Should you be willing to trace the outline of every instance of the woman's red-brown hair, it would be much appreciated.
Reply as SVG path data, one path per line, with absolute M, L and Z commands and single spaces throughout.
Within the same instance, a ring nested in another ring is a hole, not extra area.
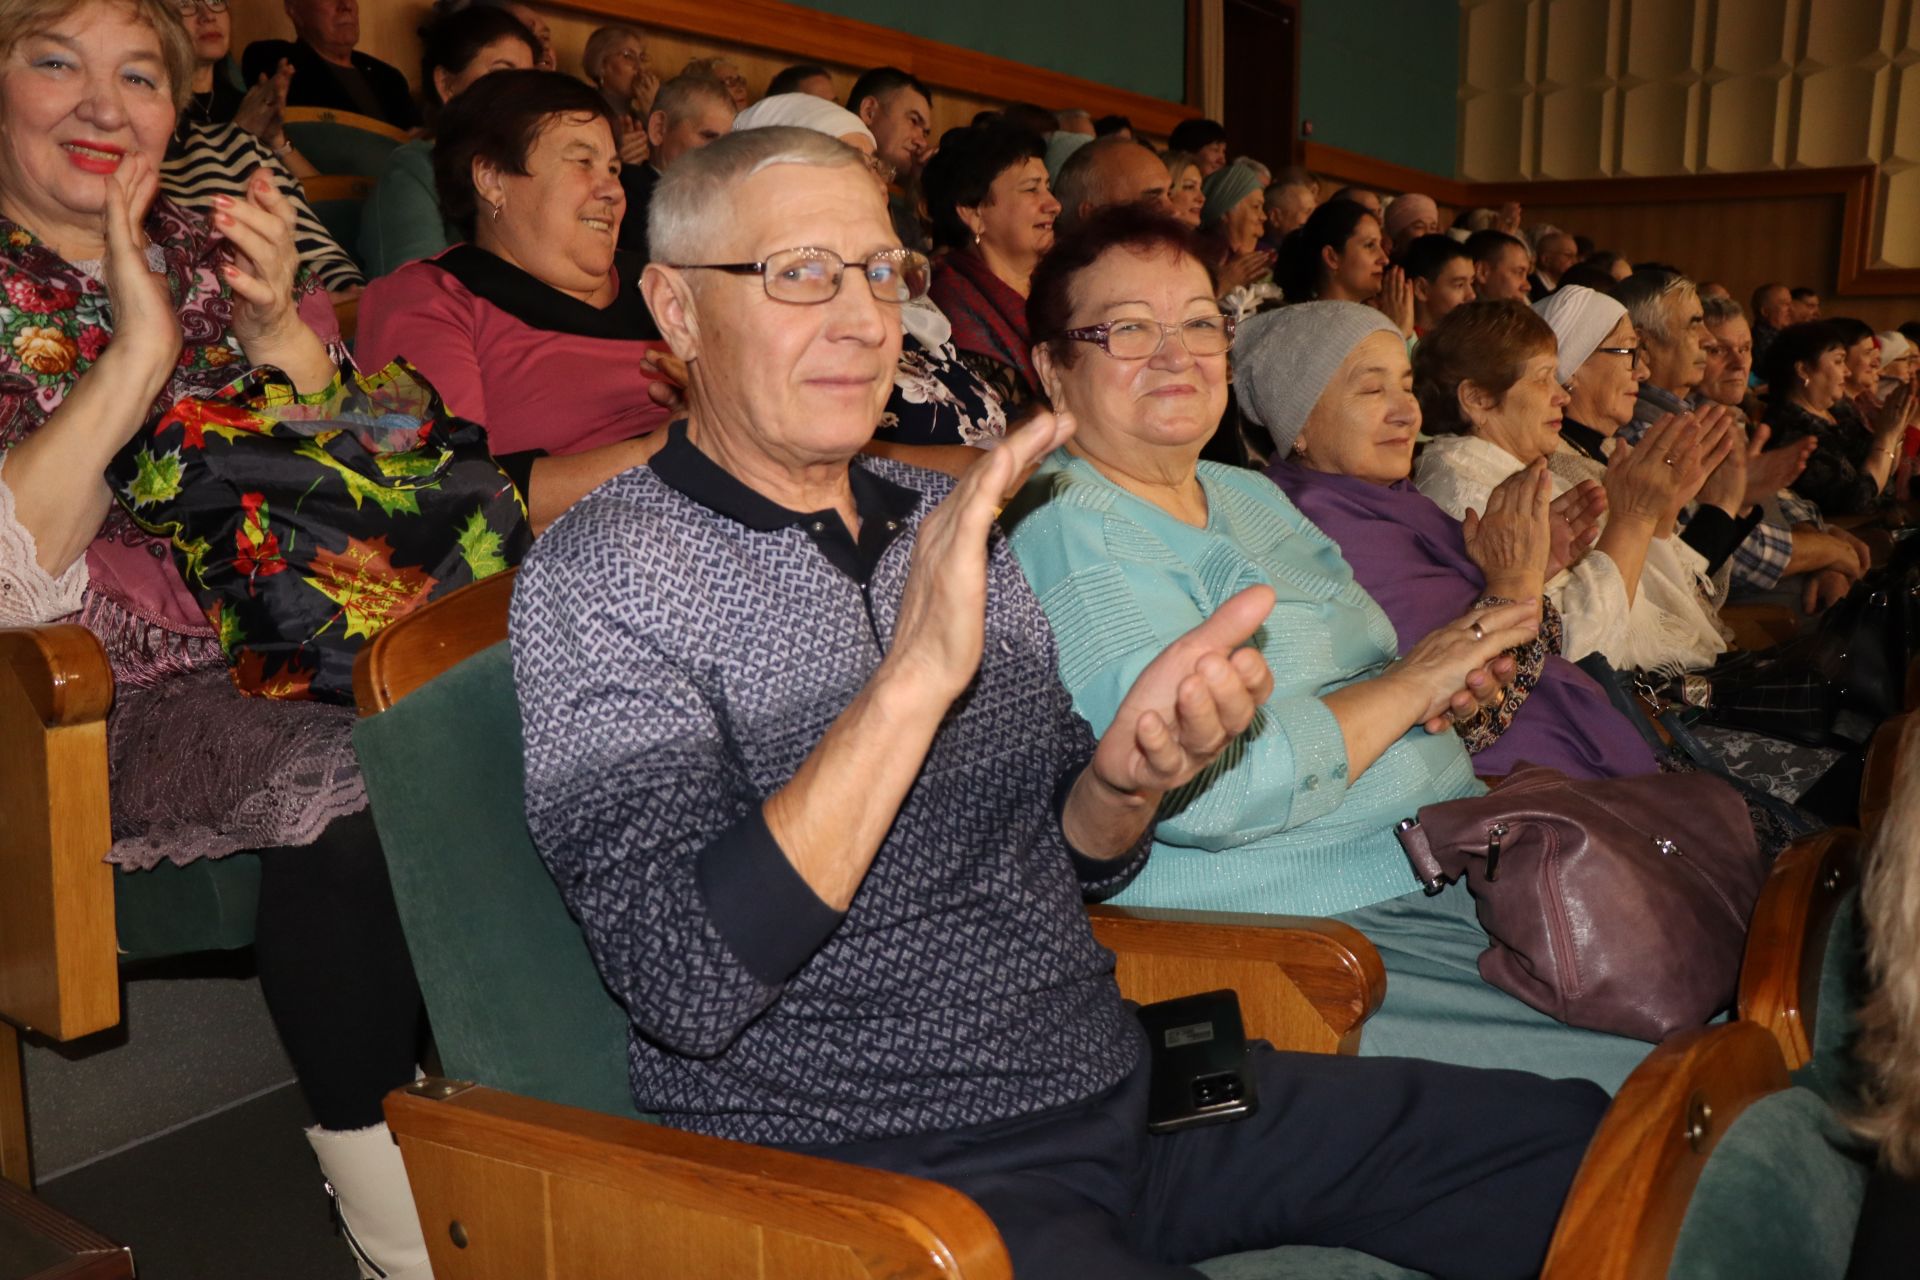
M 1418 342 L 1412 358 L 1415 388 L 1426 430 L 1432 435 L 1469 434 L 1472 427 L 1460 404 L 1460 387 L 1469 383 L 1500 401 L 1521 377 L 1528 359 L 1557 351 L 1557 341 L 1551 326 L 1528 305 L 1514 300 L 1488 300 L 1463 304 L 1456 308 Z
M 1190 257 L 1207 272 L 1210 282 L 1214 277 L 1206 247 L 1197 233 L 1169 215 L 1137 203 L 1099 209 L 1075 230 L 1060 239 L 1040 261 L 1031 279 L 1026 309 L 1030 339 L 1035 348 L 1047 346 L 1056 364 L 1069 368 L 1078 359 L 1078 345 L 1062 337 L 1072 323 L 1074 281 L 1106 253 L 1120 247 L 1145 257 L 1158 253 Z

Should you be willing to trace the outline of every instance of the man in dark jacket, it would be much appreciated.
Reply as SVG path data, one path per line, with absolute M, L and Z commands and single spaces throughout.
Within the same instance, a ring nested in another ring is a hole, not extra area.
M 361 35 L 357 0 L 283 0 L 298 37 L 294 41 L 264 40 L 250 44 L 243 55 L 242 72 L 249 85 L 275 73 L 284 59 L 294 68 L 287 101 L 289 106 L 330 108 L 379 119 L 406 130 L 419 124 L 419 112 L 404 75 L 391 65 L 354 49 Z

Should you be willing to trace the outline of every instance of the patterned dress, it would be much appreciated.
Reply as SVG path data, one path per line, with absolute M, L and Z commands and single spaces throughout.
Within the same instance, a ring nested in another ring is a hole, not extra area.
M 109 726 L 113 845 L 108 861 L 135 868 L 266 847 L 309 844 L 331 821 L 364 808 L 365 796 L 349 740 L 351 709 L 314 703 L 291 704 L 243 697 L 233 686 L 213 630 L 186 591 L 165 543 L 142 532 L 116 507 L 80 561 L 51 576 L 35 564 L 33 538 L 17 521 L 5 474 L 6 453 L 45 423 L 112 340 L 112 307 L 95 265 L 67 262 L 20 225 L 0 220 L 0 627 L 79 621 L 102 639 L 117 685 Z M 233 299 L 218 270 L 232 249 L 205 221 L 160 197 L 145 218 L 149 266 L 166 280 L 185 339 L 177 368 L 146 416 L 150 427 L 178 398 L 213 395 L 247 371 L 247 360 L 231 330 Z M 326 298 L 309 278 L 296 289 L 302 316 L 340 351 Z

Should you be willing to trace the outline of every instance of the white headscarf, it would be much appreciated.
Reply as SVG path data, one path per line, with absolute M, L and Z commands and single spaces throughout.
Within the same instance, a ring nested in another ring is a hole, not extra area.
M 1623 305 L 1610 297 L 1583 286 L 1563 286 L 1533 305 L 1554 331 L 1558 342 L 1557 376 L 1564 386 L 1613 330 L 1627 313 Z
M 872 132 L 854 113 L 832 102 L 804 93 L 789 93 L 764 98 L 739 113 L 733 122 L 733 131 L 780 126 L 806 128 L 840 139 L 851 133 L 861 135 L 871 144 L 876 143 Z
M 1914 349 L 1913 344 L 1902 334 L 1896 330 L 1889 330 L 1877 334 L 1880 364 L 1883 369 L 1888 365 L 1912 353 Z

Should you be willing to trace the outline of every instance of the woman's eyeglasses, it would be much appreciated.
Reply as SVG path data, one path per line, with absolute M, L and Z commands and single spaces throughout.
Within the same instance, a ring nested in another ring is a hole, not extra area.
M 1223 354 L 1231 347 L 1236 327 L 1236 319 L 1224 313 L 1197 317 L 1174 325 L 1143 319 L 1123 319 L 1065 331 L 1064 338 L 1095 344 L 1109 357 L 1124 360 L 1150 359 L 1163 348 L 1168 335 L 1177 333 L 1186 351 L 1197 358 Z
M 731 274 L 760 276 L 766 294 L 774 300 L 804 305 L 827 303 L 838 295 L 846 268 L 858 264 L 874 297 L 882 302 L 905 303 L 925 296 L 930 285 L 931 265 L 926 255 L 906 249 L 880 251 L 859 264 L 849 263 L 831 251 L 810 246 L 776 252 L 761 262 L 720 264 L 674 264 L 676 270 L 709 269 Z
M 1632 368 L 1636 371 L 1650 370 L 1650 361 L 1646 349 L 1640 346 L 1633 347 L 1597 347 L 1596 352 L 1629 357 Z

